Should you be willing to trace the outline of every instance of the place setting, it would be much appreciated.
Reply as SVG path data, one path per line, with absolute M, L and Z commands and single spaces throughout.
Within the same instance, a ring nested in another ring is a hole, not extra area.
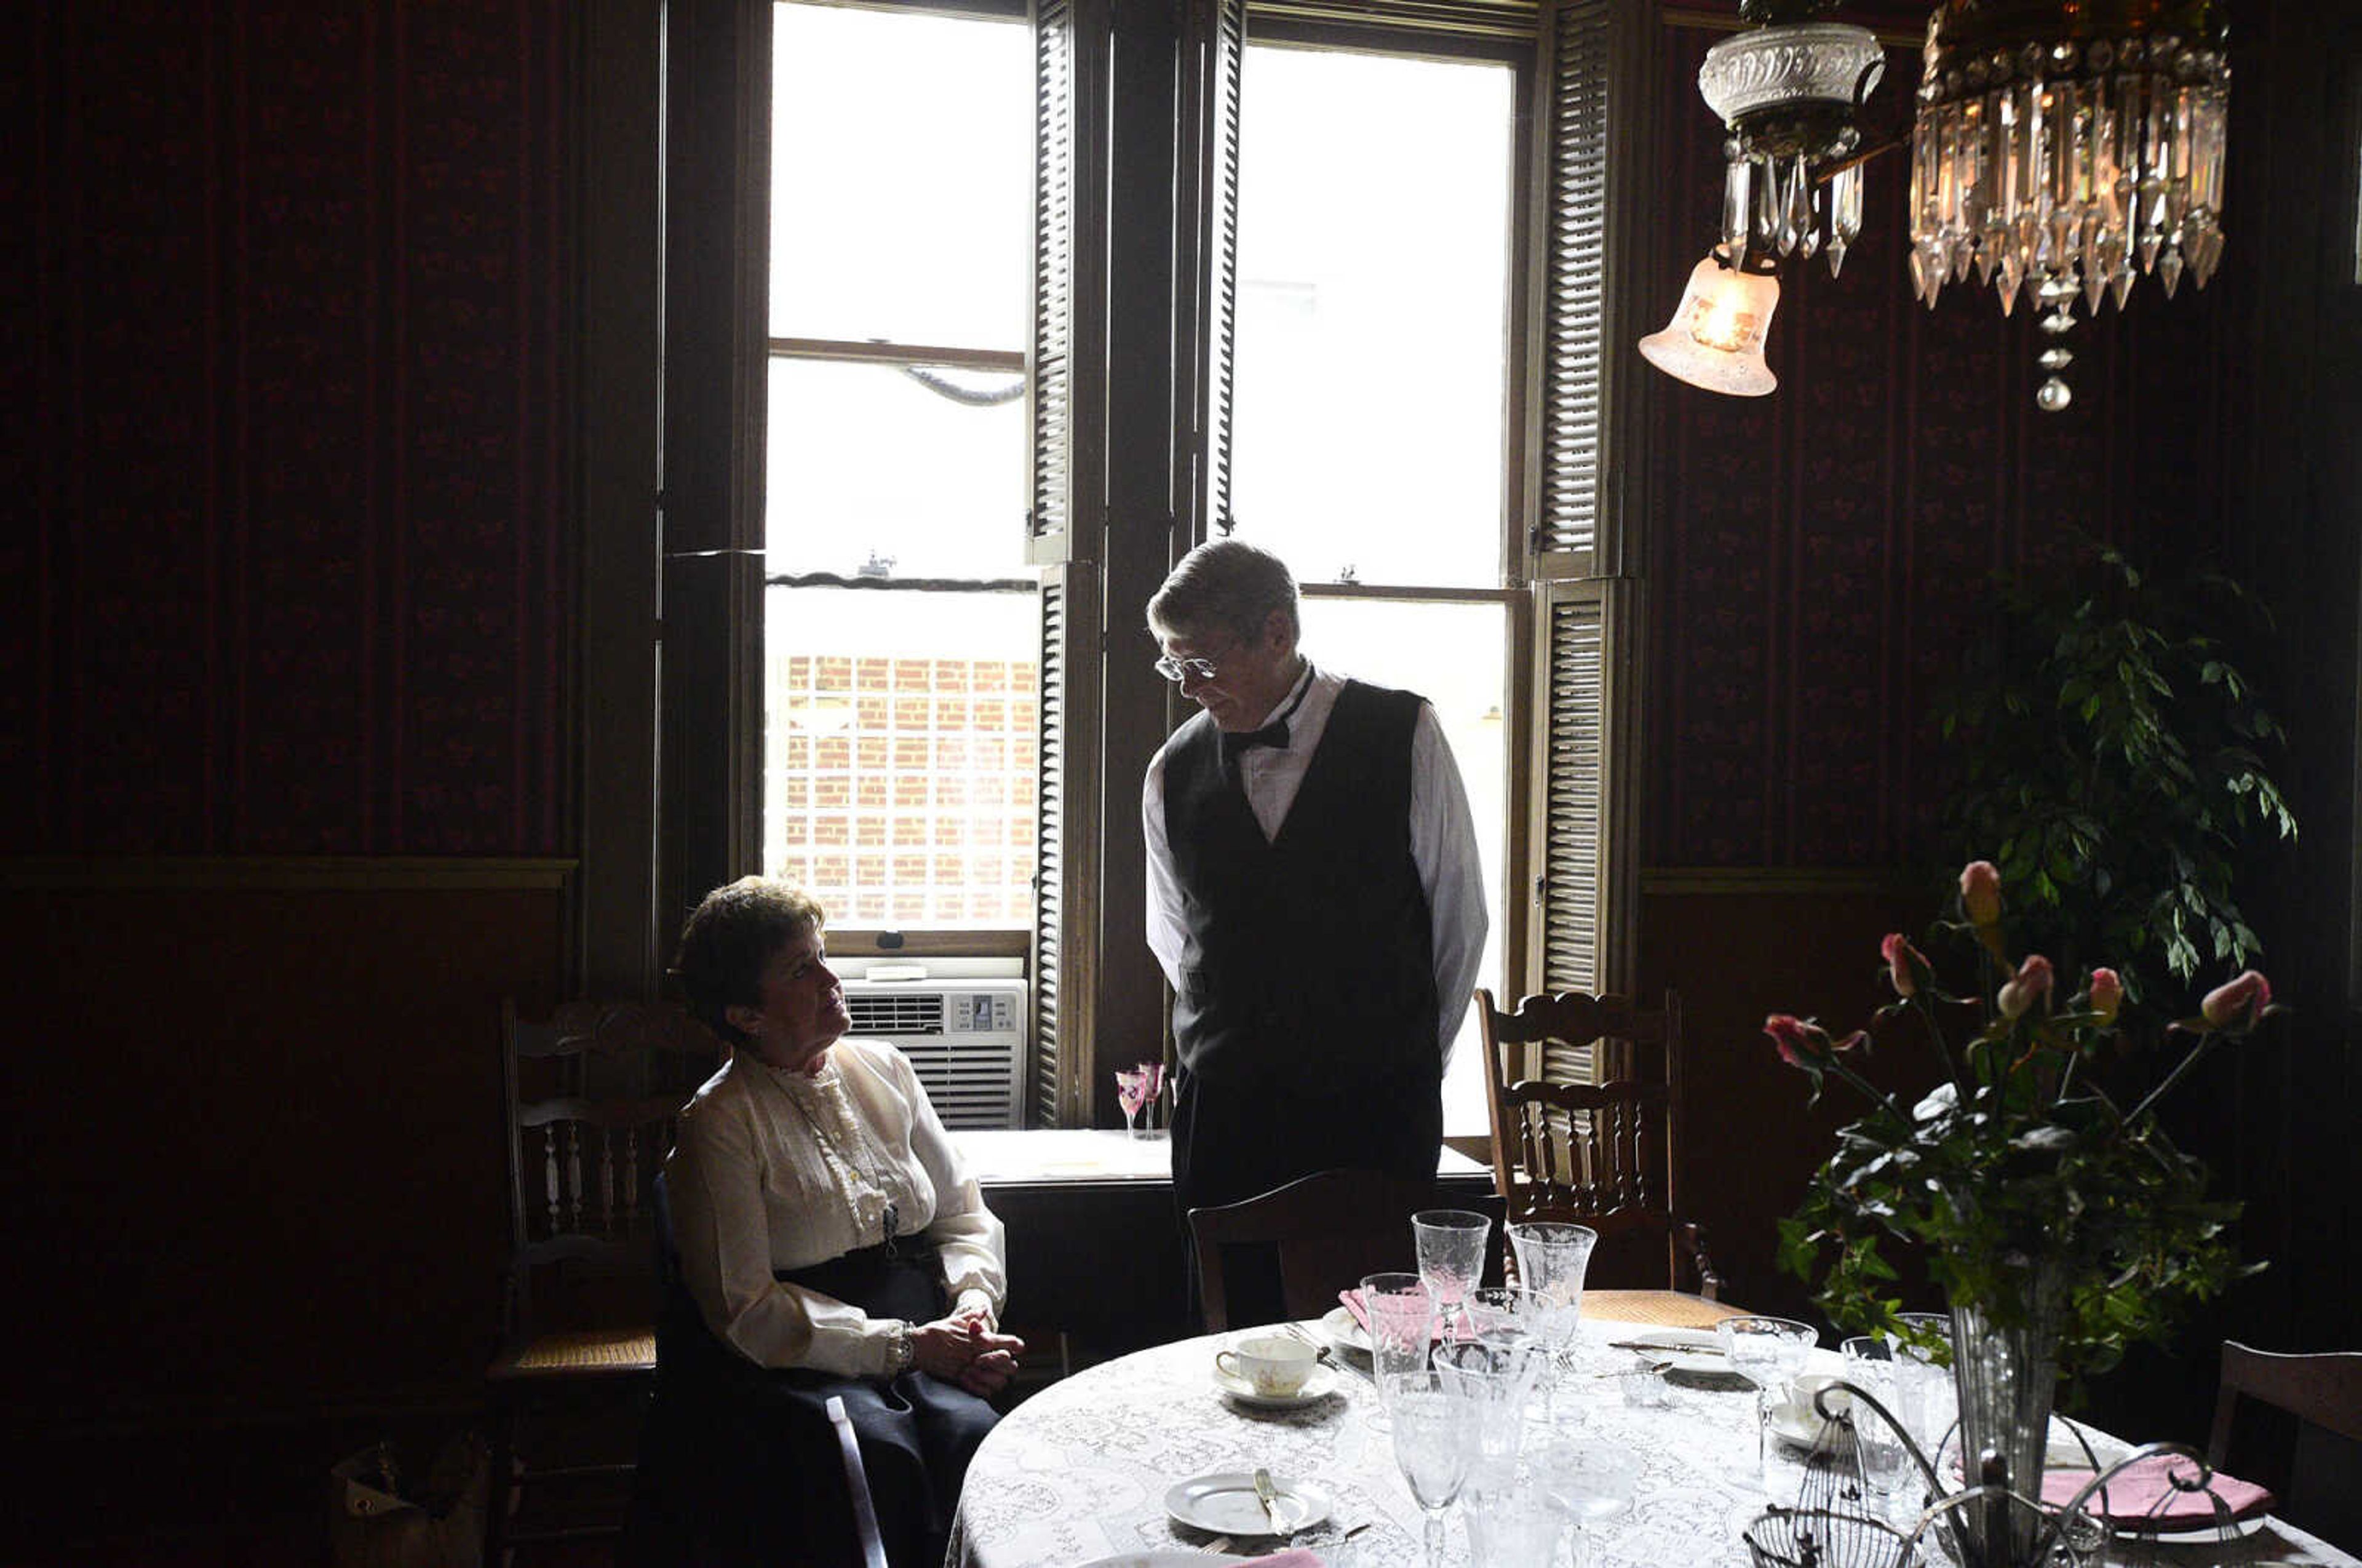
M 1317 1404 L 1336 1395 L 1341 1387 L 1341 1373 L 1321 1360 L 1321 1347 L 1292 1332 L 1276 1331 L 1252 1334 L 1216 1353 L 1209 1376 L 1219 1393 L 1231 1403 L 1251 1411 L 1293 1411 Z

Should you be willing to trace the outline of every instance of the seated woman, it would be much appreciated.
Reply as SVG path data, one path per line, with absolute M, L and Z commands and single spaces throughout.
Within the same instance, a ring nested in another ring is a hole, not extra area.
M 709 1491 L 719 1481 L 734 1520 L 699 1519 L 702 1558 L 811 1562 L 850 1551 L 854 1529 L 825 1400 L 841 1395 L 856 1430 L 890 1562 L 939 1564 L 967 1461 L 998 1416 L 984 1398 L 1008 1383 L 1023 1342 L 996 1331 L 1005 1286 L 1003 1234 L 907 1061 L 889 1046 L 843 1037 L 851 1023 L 838 982 L 824 962 L 822 911 L 800 887 L 752 877 L 711 892 L 686 925 L 676 965 L 692 1011 L 735 1050 L 685 1109 L 663 1176 L 681 1286 L 659 1339 L 659 1406 L 669 1406 L 662 1429 L 725 1456 L 721 1465 L 697 1464 Z

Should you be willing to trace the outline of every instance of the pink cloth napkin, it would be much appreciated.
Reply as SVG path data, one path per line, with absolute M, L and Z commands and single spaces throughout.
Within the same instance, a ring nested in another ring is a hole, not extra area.
M 1340 1299 L 1365 1333 L 1370 1331 L 1369 1317 L 1363 1292 L 1358 1288 L 1349 1288 L 1339 1293 Z M 1430 1319 L 1428 1331 L 1430 1339 L 1438 1338 L 1439 1319 Z M 1463 1319 L 1463 1327 L 1458 1338 L 1463 1341 L 1473 1339 L 1474 1335 L 1465 1326 Z
M 2096 1494 L 2087 1507 L 2113 1522 L 2132 1523 L 2149 1521 L 2167 1528 L 2203 1528 L 2216 1519 L 2213 1501 L 2205 1492 L 2185 1492 L 2173 1487 L 2168 1477 L 2175 1473 L 2193 1479 L 2198 1468 L 2192 1461 L 2161 1454 L 2139 1463 L 2108 1480 L 2104 1508 Z M 2274 1499 L 2265 1488 L 2218 1472 L 2211 1477 L 2210 1487 L 2235 1518 L 2269 1508 Z M 2084 1468 L 2045 1471 L 2042 1500 L 2052 1505 L 2065 1505 L 2092 1478 L 2093 1471 Z
M 1323 1560 L 1314 1552 L 1302 1549 L 1291 1549 L 1272 1555 L 1239 1560 L 1231 1564 L 1231 1568 L 1324 1568 Z

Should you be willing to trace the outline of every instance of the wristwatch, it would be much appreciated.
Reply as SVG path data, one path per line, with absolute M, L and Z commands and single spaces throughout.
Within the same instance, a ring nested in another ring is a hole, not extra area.
M 913 1333 L 913 1325 L 907 1320 L 894 1320 L 889 1326 L 887 1373 L 889 1376 L 900 1375 L 911 1370 L 915 1364 L 917 1352 Z

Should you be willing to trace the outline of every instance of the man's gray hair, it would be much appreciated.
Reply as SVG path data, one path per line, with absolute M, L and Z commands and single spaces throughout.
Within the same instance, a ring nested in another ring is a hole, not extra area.
M 1297 588 L 1289 568 L 1275 555 L 1245 541 L 1227 536 L 1207 542 L 1186 554 L 1147 604 L 1149 628 L 1161 636 L 1172 634 L 1192 636 L 1220 628 L 1246 640 L 1260 636 L 1271 613 L 1283 613 L 1291 638 L 1300 637 Z

